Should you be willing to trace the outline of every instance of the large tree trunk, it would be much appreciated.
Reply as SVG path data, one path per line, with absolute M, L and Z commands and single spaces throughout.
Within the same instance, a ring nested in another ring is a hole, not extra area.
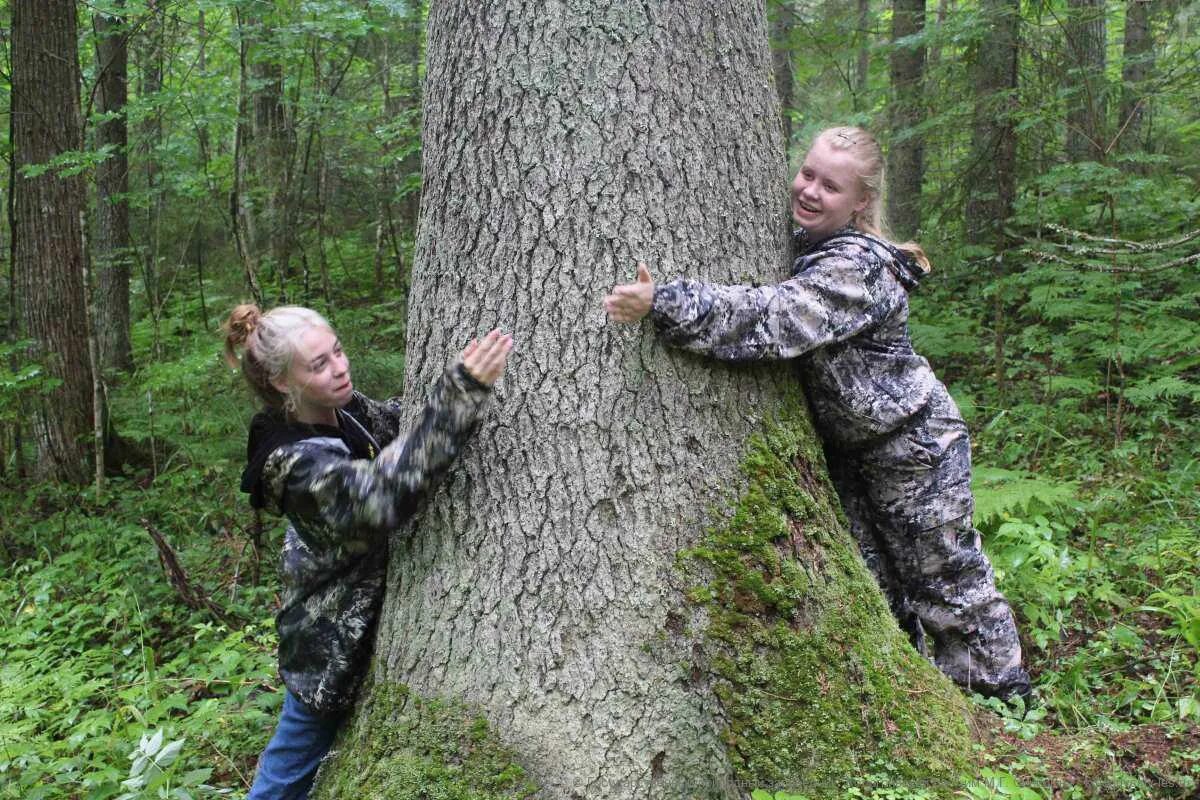
M 130 308 L 129 299 L 131 266 L 129 206 L 126 197 L 129 190 L 128 174 L 126 105 L 127 95 L 128 32 L 121 19 L 97 11 L 92 15 L 96 35 L 97 89 L 97 112 L 110 116 L 96 127 L 96 143 L 99 148 L 111 146 L 113 151 L 96 169 L 96 228 L 92 243 L 96 270 L 97 314 L 96 324 L 100 363 L 104 369 L 131 370 L 133 365 L 130 337 Z
M 1066 73 L 1069 94 L 1066 123 L 1066 150 L 1068 158 L 1073 162 L 1103 159 L 1107 143 L 1105 130 L 1106 108 L 1106 80 L 1105 73 L 1106 37 L 1105 0 L 1068 0 L 1068 15 L 1065 30 L 1068 69 Z
M 893 230 L 903 239 L 916 237 L 921 221 L 921 192 L 924 168 L 924 136 L 913 131 L 925 118 L 924 82 L 926 49 L 924 43 L 896 45 L 899 41 L 922 33 L 925 26 L 926 0 L 893 0 L 892 36 L 893 48 L 889 61 L 893 95 L 891 110 L 892 139 L 887 158 L 888 189 L 887 212 Z
M 62 383 L 35 401 L 32 425 L 38 448 L 38 472 L 44 476 L 83 483 L 89 478 L 87 438 L 92 430 L 92 373 L 89 362 L 83 279 L 82 214 L 85 206 L 83 181 L 79 175 L 64 178 L 53 168 L 33 178 L 22 173 L 25 168 L 44 165 L 67 151 L 81 151 L 82 139 L 75 1 L 71 0 L 14 0 L 12 7 L 12 104 L 15 181 L 15 265 L 25 333 L 35 343 L 31 357 Z
M 406 379 L 415 413 L 420 394 L 469 337 L 496 325 L 515 331 L 519 349 L 474 442 L 414 528 L 393 540 L 388 588 L 368 694 L 319 783 L 319 797 L 410 797 L 407 787 L 470 786 L 476 797 L 514 797 L 524 774 L 545 798 L 735 798 L 757 785 L 796 788 L 818 797 L 852 781 L 876 757 L 932 782 L 961 767 L 967 736 L 961 697 L 904 641 L 842 527 L 795 378 L 787 366 L 729 367 L 666 349 L 642 328 L 606 325 L 599 302 L 643 258 L 664 278 L 681 271 L 715 281 L 777 280 L 786 269 L 786 177 L 763 7 L 756 2 L 469 3 L 459 0 L 431 7 L 424 125 L 425 191 L 411 294 Z M 469 713 L 486 718 L 491 738 Z

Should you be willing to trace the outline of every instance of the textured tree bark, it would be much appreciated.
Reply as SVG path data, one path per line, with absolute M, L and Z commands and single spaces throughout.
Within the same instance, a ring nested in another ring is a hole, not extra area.
M 861 110 L 870 103 L 867 98 L 870 67 L 870 58 L 872 18 L 870 0 L 857 0 L 857 29 L 856 33 L 857 51 L 854 86 L 853 108 L 857 111 Z
M 775 84 L 781 110 L 785 159 L 792 144 L 793 126 L 790 113 L 795 103 L 795 85 L 794 72 L 791 56 L 793 45 L 794 10 L 789 0 L 782 0 L 772 5 L 771 34 L 773 46 L 772 59 Z
M 417 760 L 438 749 L 412 738 L 434 726 L 411 696 L 445 698 L 477 709 L 546 799 L 740 797 L 755 785 L 812 788 L 805 779 L 826 768 L 819 735 L 787 715 L 825 702 L 763 688 L 750 713 L 743 694 L 762 680 L 753 666 L 772 648 L 768 633 L 736 650 L 739 622 L 711 636 L 724 612 L 697 599 L 709 596 L 683 554 L 750 515 L 740 500 L 768 469 L 748 455 L 753 437 L 790 425 L 800 444 L 779 461 L 790 491 L 807 482 L 791 513 L 764 499 L 787 564 L 823 585 L 852 586 L 838 602 L 865 610 L 864 628 L 891 636 L 869 657 L 847 642 L 813 662 L 780 661 L 779 672 L 837 683 L 881 657 L 895 675 L 921 674 L 922 713 L 961 709 L 953 691 L 904 644 L 837 519 L 797 382 L 786 366 L 729 367 L 662 348 L 648 328 L 607 325 L 600 298 L 642 259 L 663 279 L 680 272 L 720 282 L 777 281 L 786 270 L 786 176 L 763 6 L 756 2 L 456 2 L 431 5 L 424 124 L 424 196 L 411 293 L 405 384 L 412 404 L 468 338 L 497 325 L 514 332 L 519 346 L 480 430 L 415 527 L 392 540 L 389 581 L 368 696 L 321 780 L 317 797 L 408 796 L 400 787 Z M 819 629 L 828 608 L 810 596 L 776 624 L 781 637 Z M 848 729 L 864 714 L 839 702 L 820 716 Z M 771 616 L 759 601 L 735 588 L 726 593 L 745 615 Z M 419 722 L 372 732 L 392 703 Z M 850 558 L 814 557 L 818 525 L 828 525 L 830 547 Z M 867 734 L 831 752 L 878 753 L 879 740 Z M 840 762 L 826 779 L 845 784 L 853 768 Z M 851 706 L 872 693 L 853 677 Z M 945 738 L 963 746 L 962 719 Z M 901 691 L 886 703 L 909 703 Z
M 970 64 L 974 96 L 970 167 L 966 176 L 967 184 L 974 188 L 968 194 L 965 210 L 966 239 L 972 244 L 991 247 L 996 255 L 990 262 L 995 276 L 1000 277 L 1004 271 L 1003 254 L 1007 246 L 1003 226 L 1012 212 L 1016 183 L 1016 140 L 1013 115 L 1016 99 L 1020 14 L 1019 0 L 983 0 L 981 6 L 987 17 L 987 23 Z M 1002 292 L 996 291 L 993 312 L 993 358 L 997 383 L 1002 395 L 1005 389 L 1005 313 Z
M 1151 19 L 1158 5 L 1152 0 L 1129 0 L 1126 4 L 1125 28 L 1122 61 L 1122 85 L 1120 115 L 1117 121 L 1120 136 L 1119 149 L 1127 153 L 1143 152 L 1149 149 L 1146 121 L 1151 117 L 1151 95 L 1144 83 L 1153 70 L 1155 60 L 1154 41 L 1151 29 Z M 1131 165 L 1131 171 L 1145 172 L 1141 167 Z
M 639 649 L 662 634 L 684 588 L 673 571 L 676 552 L 696 542 L 710 507 L 727 499 L 746 439 L 797 387 L 776 370 L 736 371 L 667 353 L 642 330 L 607 327 L 599 302 L 607 288 L 632 276 L 635 261 L 645 258 L 662 277 L 683 271 L 726 282 L 780 276 L 784 261 L 784 165 L 761 6 L 738 3 L 554 4 L 539 14 L 531 2 L 508 2 L 482 12 L 470 4 L 444 3 L 431 7 L 424 133 L 425 196 L 411 291 L 406 386 L 425 387 L 465 339 L 496 324 L 515 331 L 520 349 L 474 452 L 410 545 L 396 548 L 380 649 L 380 673 L 429 695 L 465 697 L 482 708 L 507 741 L 515 741 L 548 797 L 679 797 L 710 793 L 732 776 L 713 719 L 720 713 L 711 691 L 679 679 L 691 673 L 691 647 L 664 661 Z
M 1073 92 L 1068 102 L 1066 125 L 1066 150 L 1068 158 L 1073 162 L 1103 160 L 1106 148 L 1107 80 L 1105 76 L 1106 50 L 1106 5 L 1104 0 L 1068 0 L 1068 14 L 1065 29 L 1068 68 L 1066 75 L 1068 87 Z
M 125 114 L 127 91 L 128 34 L 121 20 L 97 11 L 93 13 L 93 24 L 96 35 L 97 87 L 97 112 L 114 115 L 97 125 L 96 142 L 98 147 L 112 146 L 112 154 L 96 168 L 96 228 L 93 244 L 96 289 L 98 294 L 96 326 L 100 363 L 104 369 L 129 370 L 133 367 L 130 333 L 129 286 L 131 267 L 129 206 L 126 197 L 128 193 L 127 121 Z
M 49 375 L 62 381 L 58 387 L 33 402 L 32 424 L 38 448 L 38 471 L 42 476 L 82 483 L 88 479 L 87 440 L 92 428 L 92 379 L 87 347 L 87 326 L 84 305 L 81 216 L 85 207 L 82 177 L 62 177 L 53 169 L 32 178 L 20 172 L 27 167 L 45 165 L 63 153 L 82 149 L 75 0 L 19 0 L 12 4 L 12 104 L 15 181 L 15 270 L 26 336 L 35 342 L 31 358 L 42 364 Z
M 923 32 L 925 26 L 926 0 L 894 0 L 892 23 L 892 50 L 889 63 L 894 96 L 890 108 L 892 137 L 887 156 L 888 191 L 887 212 L 891 226 L 898 236 L 906 239 L 915 237 L 921 222 L 921 192 L 924 168 L 924 136 L 909 132 L 924 121 L 924 82 L 926 49 L 924 44 L 896 46 L 896 42 Z

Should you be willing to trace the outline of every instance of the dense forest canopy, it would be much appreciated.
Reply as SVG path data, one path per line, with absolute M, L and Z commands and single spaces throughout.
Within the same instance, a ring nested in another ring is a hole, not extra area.
M 9 613 L 0 640 L 0 798 L 209 796 L 224 788 L 243 793 L 280 703 L 273 624 L 279 527 L 253 515 L 237 491 L 251 399 L 219 357 L 218 324 L 238 300 L 316 306 L 338 326 L 364 391 L 396 395 L 404 366 L 407 302 L 420 211 L 426 3 L 395 0 L 1 0 L 0 85 L 10 124 L 0 132 L 5 213 L 0 218 L 0 476 L 0 597 Z M 912 336 L 957 399 L 975 436 L 977 523 L 1025 637 L 1040 703 L 1030 714 L 982 704 L 979 763 L 961 778 L 966 797 L 1190 797 L 1200 782 L 1200 524 L 1200 105 L 1200 4 L 1192 0 L 892 0 L 764 2 L 790 168 L 795 168 L 814 132 L 832 124 L 861 124 L 878 134 L 886 149 L 894 235 L 922 243 L 935 268 L 913 300 Z M 862 776 L 853 796 L 925 797 L 883 761 Z M 715 225 L 702 206 L 676 211 L 693 226 Z

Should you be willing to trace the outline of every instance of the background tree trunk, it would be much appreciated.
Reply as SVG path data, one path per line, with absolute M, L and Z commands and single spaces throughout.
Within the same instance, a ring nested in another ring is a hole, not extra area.
M 794 17 L 795 13 L 790 0 L 782 0 L 773 4 L 772 31 L 772 40 L 775 44 L 772 53 L 772 61 L 775 84 L 781 110 L 785 159 L 792 144 L 793 126 L 791 115 L 795 101 L 795 86 L 794 71 L 792 62 Z
M 280 302 L 287 300 L 291 268 L 290 261 L 294 240 L 294 229 L 287 221 L 292 218 L 292 184 L 297 143 L 293 120 L 284 92 L 283 65 L 271 51 L 273 31 L 277 15 L 273 0 L 253 0 L 245 4 L 245 35 L 249 35 L 248 66 L 251 81 L 249 107 L 251 124 L 249 167 L 257 179 L 264 199 L 258 225 L 260 235 L 265 231 L 271 267 L 278 282 Z
M 147 196 L 141 254 L 144 293 L 153 323 L 153 348 L 155 361 L 163 357 L 162 324 L 169 293 L 170 281 L 165 279 L 162 254 L 165 192 L 161 150 L 164 138 L 162 97 L 164 74 L 167 58 L 167 30 L 166 5 L 164 0 L 146 0 L 146 15 L 139 46 L 140 77 L 139 100 L 150 105 L 151 111 L 143 117 L 138 132 L 141 140 L 140 157 L 142 161 Z
M 919 759 L 929 782 L 969 751 L 961 697 L 906 644 L 841 526 L 795 378 L 786 366 L 726 367 L 661 347 L 645 326 L 606 325 L 599 301 L 610 285 L 630 279 L 640 258 L 663 280 L 681 271 L 721 283 L 779 279 L 785 271 L 787 185 L 763 8 L 755 2 L 509 3 L 444 2 L 430 8 L 424 129 L 425 191 L 411 293 L 406 378 L 411 405 L 470 337 L 497 325 L 515 332 L 519 347 L 480 431 L 413 531 L 395 537 L 370 692 L 320 783 L 318 797 L 389 796 L 412 779 L 412 759 L 440 752 L 424 732 L 435 728 L 414 696 L 474 707 L 548 798 L 737 798 L 753 785 L 802 788 L 808 793 L 852 781 L 872 758 Z
M 988 260 L 995 279 L 999 280 L 1005 273 L 1004 253 L 1007 248 L 1004 226 L 1012 211 L 1016 185 L 1016 137 L 1014 133 L 1020 12 L 1019 0 L 983 0 L 982 7 L 987 17 L 987 23 L 970 64 L 974 95 L 970 168 L 964 185 L 970 187 L 965 207 L 966 238 L 968 243 L 990 248 L 993 254 Z M 1005 349 L 1005 311 L 1003 293 L 998 289 L 994 292 L 992 313 L 993 335 L 993 361 L 997 384 L 1002 397 L 1006 386 Z
M 969 63 L 974 93 L 970 171 L 966 185 L 971 187 L 965 208 L 968 241 L 973 244 L 995 244 L 1005 221 L 1011 213 L 1015 190 L 1016 143 L 1013 115 L 1016 103 L 1019 3 L 1015 0 L 982 0 L 988 23 Z
M 1065 28 L 1068 68 L 1066 72 L 1069 95 L 1067 112 L 1066 149 L 1068 158 L 1073 162 L 1102 160 L 1105 147 L 1106 91 L 1105 63 L 1106 59 L 1106 29 L 1104 0 L 1068 0 L 1068 15 Z
M 97 113 L 114 115 L 100 123 L 96 130 L 96 143 L 99 148 L 112 146 L 112 153 L 96 169 L 96 227 L 93 243 L 96 288 L 98 296 L 96 324 L 100 363 L 103 369 L 130 370 L 133 366 L 130 338 L 130 308 L 129 303 L 131 260 L 130 218 L 127 197 L 129 189 L 128 172 L 126 101 L 127 95 L 128 32 L 121 19 L 96 11 L 93 15 L 96 42 L 97 80 Z
M 25 168 L 44 165 L 64 153 L 82 149 L 82 138 L 75 0 L 15 0 L 12 5 L 12 104 L 15 181 L 15 271 L 25 334 L 35 342 L 31 359 L 41 363 L 49 375 L 62 381 L 57 388 L 35 400 L 32 421 L 38 448 L 38 471 L 41 476 L 82 483 L 89 479 L 87 438 L 92 430 L 92 374 L 89 363 L 83 281 L 82 214 L 85 207 L 83 179 L 78 175 L 63 178 L 53 169 L 32 178 L 21 173 Z
M 242 264 L 246 285 L 258 305 L 265 305 L 265 297 L 258 278 L 260 259 L 259 237 L 255 211 L 255 203 L 251 190 L 253 171 L 251 166 L 253 146 L 250 76 L 250 52 L 254 20 L 246 15 L 240 7 L 235 7 L 239 61 L 238 115 L 235 133 L 234 156 L 234 178 L 230 201 L 230 214 L 236 250 Z
M 871 12 L 870 0 L 856 0 L 857 22 L 857 28 L 855 38 L 857 42 L 856 53 L 856 66 L 854 76 L 853 106 L 856 111 L 861 110 L 869 104 L 868 93 L 870 66 L 871 31 L 873 19 Z
M 1153 70 L 1155 58 L 1154 42 L 1150 24 L 1155 5 L 1152 0 L 1127 0 L 1126 9 L 1122 64 L 1122 85 L 1120 113 L 1117 123 L 1121 138 L 1119 148 L 1122 152 L 1131 153 L 1148 151 L 1146 120 L 1150 117 L 1150 93 L 1144 83 Z M 1140 168 L 1134 171 L 1145 172 Z
M 912 133 L 912 129 L 924 122 L 925 97 L 923 92 L 926 49 L 924 43 L 896 45 L 901 39 L 924 32 L 926 7 L 925 0 L 894 0 L 892 23 L 892 49 L 889 62 L 893 93 L 890 109 L 892 135 L 887 158 L 888 191 L 887 212 L 891 226 L 899 238 L 906 239 L 915 237 L 921 222 L 921 193 L 924 171 L 924 135 Z

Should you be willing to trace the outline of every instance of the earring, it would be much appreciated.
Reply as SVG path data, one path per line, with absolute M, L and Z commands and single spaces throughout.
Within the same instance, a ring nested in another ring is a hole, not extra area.
M 297 408 L 297 404 L 294 396 L 289 392 L 284 398 L 283 406 L 286 413 L 290 415 L 295 415 Z

